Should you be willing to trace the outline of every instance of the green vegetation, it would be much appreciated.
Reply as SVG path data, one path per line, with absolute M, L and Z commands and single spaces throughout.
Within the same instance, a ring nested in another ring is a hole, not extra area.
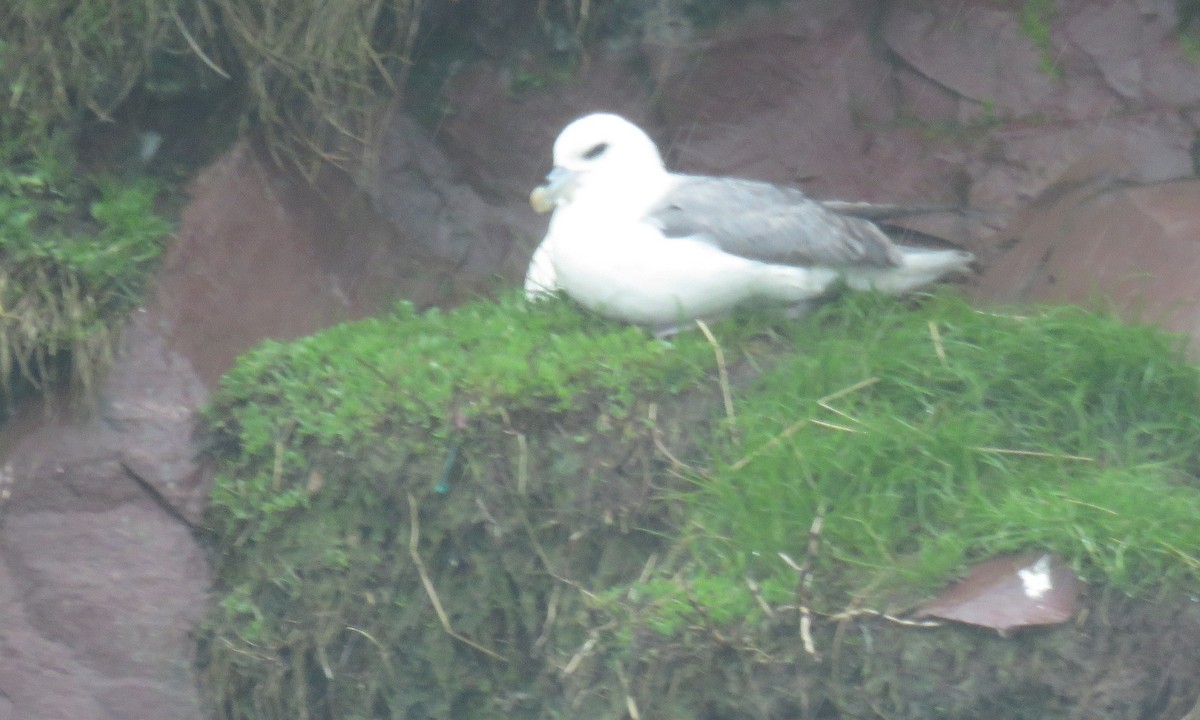
M 382 122 L 392 102 L 409 90 L 410 71 L 417 67 L 418 113 L 428 113 L 446 77 L 482 54 L 504 45 L 517 70 L 513 92 L 532 89 L 565 76 L 560 67 L 576 68 L 599 38 L 639 36 L 650 14 L 645 4 L 626 0 L 583 0 L 462 3 L 452 0 L 406 0 L 291 3 L 284 12 L 274 4 L 219 0 L 192 4 L 171 0 L 12 0 L 0 6 L 0 93 L 5 109 L 0 115 L 0 161 L 56 163 L 70 169 L 82 135 L 88 127 L 154 124 L 156 110 L 166 115 L 165 104 L 185 98 L 194 118 L 198 105 L 219 104 L 230 125 L 247 118 L 265 135 L 274 157 L 313 180 L 328 165 L 372 178 Z M 655 4 L 654 12 L 707 26 L 747 5 L 749 0 L 674 0 Z
M 77 204 L 58 192 L 43 173 L 0 170 L 0 382 L 7 393 L 16 385 L 29 384 L 37 388 L 64 379 L 72 381 L 86 393 L 92 390 L 99 373 L 111 359 L 119 326 L 128 312 L 139 302 L 149 273 L 160 253 L 171 224 L 153 213 L 156 185 L 148 181 L 127 183 L 101 182 L 84 218 L 79 216 Z
M 85 124 L 93 120 L 111 121 L 121 106 L 150 76 L 152 58 L 185 47 L 172 19 L 173 3 L 151 3 L 122 0 L 115 2 L 91 0 L 11 0 L 0 9 L 0 26 L 6 29 L 0 47 L 0 92 L 4 110 L 0 114 L 0 161 L 7 165 L 30 163 L 41 169 L 56 168 L 49 180 L 60 191 L 72 174 L 76 142 Z
M 294 3 L 282 17 L 271 5 L 234 0 L 214 0 L 220 24 L 234 50 L 235 73 L 244 82 L 249 101 L 247 110 L 272 141 L 268 145 L 277 158 L 315 178 L 325 161 L 347 170 L 370 170 L 380 124 L 378 119 L 406 82 L 419 29 L 423 0 L 394 0 L 390 2 Z
M 901 107 L 894 121 L 886 125 L 903 128 L 914 128 L 920 131 L 923 137 L 932 141 L 963 142 L 973 142 L 987 139 L 993 130 L 1002 126 L 1005 121 L 997 112 L 995 101 L 986 99 L 980 102 L 980 112 L 978 116 L 969 120 L 948 119 L 942 120 L 933 120 L 920 117 L 912 108 Z M 869 129 L 878 129 L 878 125 L 860 117 L 856 120 L 860 126 Z M 1038 119 L 1033 117 L 1028 120 Z
M 587 317 L 581 325 L 579 315 L 567 304 L 530 307 L 512 296 L 498 306 L 484 301 L 445 312 L 434 310 L 419 314 L 405 302 L 389 317 L 344 324 L 292 343 L 267 342 L 243 358 L 224 378 L 211 412 L 220 443 L 234 451 L 214 489 L 212 514 L 221 535 L 259 537 L 287 522 L 291 510 L 307 503 L 306 478 L 314 466 L 308 450 L 327 450 L 351 461 L 389 446 L 396 452 L 435 450 L 474 424 L 524 411 L 565 412 L 601 401 L 598 411 L 611 418 L 626 418 L 638 396 L 653 389 L 673 391 L 693 383 L 702 372 L 698 357 L 709 351 L 701 339 L 689 336 L 683 344 L 647 340 L 640 330 Z
M 168 88 L 169 58 L 187 45 L 178 32 L 172 3 L 16 0 L 0 7 L 0 27 L 7 29 L 0 45 L 0 229 L 0 383 L 6 396 L 31 388 L 41 390 L 60 380 L 70 380 L 87 394 L 112 356 L 119 326 L 139 300 L 171 226 L 154 213 L 158 186 L 144 177 L 117 177 L 117 169 L 98 163 L 86 165 L 79 160 L 87 129 L 113 125 L 130 97 L 150 86 Z
M 1196 34 L 1181 32 L 1177 37 L 1181 49 L 1190 62 L 1200 65 L 1200 38 Z
M 269 4 L 214 0 L 210 3 L 74 0 L 13 0 L 0 8 L 0 26 L 7 30 L 0 48 L 0 92 L 7 108 L 0 116 L 0 159 L 72 165 L 80 138 L 89 126 L 149 122 L 155 103 L 186 97 L 194 109 L 221 96 L 241 96 L 232 113 L 253 118 L 267 135 L 276 156 L 311 174 L 322 160 L 349 168 L 361 164 L 377 128 L 376 117 L 404 84 L 419 23 L 420 0 L 396 0 L 392 2 L 296 3 L 282 13 Z
M 1177 22 L 1176 27 L 1177 39 L 1185 56 L 1193 63 L 1200 63 L 1200 28 L 1198 28 L 1197 20 L 1200 16 L 1200 3 L 1195 0 L 1177 0 L 1176 4 Z
M 1021 13 L 1021 27 L 1026 36 L 1032 41 L 1040 53 L 1039 69 L 1047 76 L 1053 79 L 1062 79 L 1062 71 L 1052 54 L 1052 49 L 1050 41 L 1050 27 L 1055 11 L 1054 0 L 1025 0 Z
M 205 625 L 201 664 L 208 694 L 229 718 L 352 717 L 548 717 L 569 707 L 574 716 L 617 717 L 626 712 L 624 696 L 597 689 L 636 681 L 643 712 L 670 718 L 704 705 L 721 670 L 687 660 L 737 646 L 751 655 L 745 664 L 801 662 L 794 629 L 765 609 L 802 601 L 821 617 L 850 607 L 905 608 L 975 560 L 1009 549 L 1058 551 L 1092 582 L 1135 595 L 1200 587 L 1199 483 L 1200 377 L 1163 333 L 1066 307 L 1017 317 L 979 312 L 949 296 L 932 297 L 916 308 L 883 297 L 846 297 L 803 321 L 771 324 L 753 316 L 729 321 L 666 342 L 555 303 L 527 307 L 516 297 L 425 314 L 403 305 L 391 316 L 340 326 L 295 343 L 265 343 L 229 373 L 210 413 L 220 465 L 209 520 L 223 597 Z M 665 714 L 662 689 L 692 687 L 696 704 Z M 806 584 L 778 553 L 811 570 Z M 837 623 L 812 630 L 827 647 Z M 847 657 L 868 665 L 871 655 L 859 648 Z M 824 528 L 809 538 L 817 513 Z
M 1064 308 L 1025 317 L 982 314 L 956 302 L 933 301 L 919 313 L 896 314 L 868 298 L 839 304 L 794 332 L 795 356 L 762 377 L 737 405 L 736 442 L 724 441 L 723 459 L 686 494 L 691 542 L 701 577 L 724 576 L 730 588 L 745 588 L 745 576 L 758 577 L 766 592 L 795 589 L 795 573 L 777 555 L 805 559 L 814 516 L 824 513 L 814 571 L 824 609 L 836 613 L 855 598 L 885 604 L 899 591 L 930 591 L 969 562 L 1007 551 L 1052 550 L 1066 557 L 1087 580 L 1136 594 L 1171 585 L 1200 586 L 1200 525 L 1190 520 L 1200 514 L 1199 373 L 1178 356 L 1170 339 L 1152 328 L 1124 326 L 1078 309 Z
M 244 356 L 224 380 L 211 412 L 221 464 L 209 516 L 225 595 L 210 619 L 201 662 L 206 684 L 229 718 L 284 718 L 307 712 L 332 718 L 414 713 L 437 717 L 479 717 L 535 702 L 524 694 L 549 670 L 524 661 L 530 643 L 543 636 L 544 651 L 580 639 L 581 625 L 546 621 L 546 603 L 557 603 L 564 618 L 579 612 L 579 595 L 567 596 L 547 567 L 569 576 L 612 583 L 635 576 L 645 554 L 636 547 L 656 539 L 630 529 L 651 522 L 635 498 L 656 462 L 648 450 L 645 397 L 693 387 L 704 378 L 712 349 L 695 333 L 674 344 L 649 339 L 639 330 L 584 317 L 564 302 L 530 307 L 512 296 L 501 304 L 477 303 L 447 312 L 418 313 L 402 304 L 393 315 L 340 326 L 294 343 L 268 343 Z M 628 441 L 644 449 L 619 463 L 632 479 L 624 510 L 618 485 L 609 482 L 610 450 Z M 433 596 L 443 604 L 455 632 L 488 648 L 485 652 L 446 633 L 430 610 Z M 473 690 L 460 687 L 461 677 L 478 684 Z

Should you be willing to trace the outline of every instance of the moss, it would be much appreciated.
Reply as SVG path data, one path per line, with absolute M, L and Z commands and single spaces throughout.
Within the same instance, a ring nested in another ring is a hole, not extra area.
M 225 450 L 208 520 L 220 555 L 219 582 L 227 594 L 210 619 L 204 664 L 207 682 L 227 717 L 295 717 L 302 707 L 329 717 L 387 716 L 482 717 L 525 708 L 540 685 L 555 682 L 548 662 L 566 645 L 581 641 L 581 595 L 565 591 L 555 576 L 610 584 L 635 578 L 651 548 L 661 543 L 643 506 L 657 467 L 646 422 L 648 397 L 665 397 L 702 382 L 712 351 L 698 336 L 674 344 L 647 339 L 641 331 L 582 317 L 566 303 L 531 307 L 512 297 L 499 305 L 477 303 L 449 312 L 418 313 L 402 304 L 392 316 L 341 326 L 292 344 L 268 343 L 248 355 L 226 377 L 211 412 L 217 446 Z M 443 630 L 431 605 L 436 597 L 459 638 Z M 614 447 L 641 448 L 614 462 Z
M 876 131 L 885 127 L 910 128 L 917 129 L 926 140 L 941 142 L 974 142 L 988 139 L 994 130 L 1004 125 L 1005 120 L 997 114 L 994 100 L 984 100 L 979 104 L 980 112 L 975 118 L 964 122 L 956 119 L 934 120 L 922 118 L 911 108 L 901 107 L 894 120 L 883 125 L 866 120 L 858 112 L 856 121 L 861 127 Z M 1024 118 L 1025 123 L 1041 121 L 1037 116 Z
M 1062 69 L 1055 60 L 1053 56 L 1050 38 L 1050 25 L 1055 12 L 1054 2 L 1050 0 L 1025 0 L 1021 10 L 1020 22 L 1023 31 L 1040 53 L 1039 69 L 1048 77 L 1058 80 L 1062 78 Z
M 697 357 L 703 346 L 693 338 L 682 344 L 649 341 L 635 328 L 604 325 L 601 332 L 591 332 L 568 306 L 530 309 L 511 297 L 503 306 L 478 303 L 445 313 L 435 310 L 419 314 L 409 304 L 400 304 L 392 316 L 343 325 L 293 343 L 265 343 L 226 375 L 212 412 L 216 432 L 235 451 L 230 472 L 215 490 L 215 517 L 236 523 L 222 528 L 224 534 L 245 532 L 237 518 L 248 513 L 255 517 L 251 530 L 256 537 L 274 528 L 277 519 L 260 514 L 263 503 L 301 504 L 304 477 L 311 464 L 307 450 L 328 449 L 352 458 L 383 452 L 382 443 L 397 443 L 396 452 L 424 452 L 447 445 L 471 424 L 529 410 L 562 411 L 597 402 L 604 417 L 627 418 L 632 404 L 649 388 L 669 393 L 694 382 L 700 372 Z M 249 479 L 243 469 L 259 472 Z
M 882 707 L 946 717 L 987 706 L 963 696 L 941 711 L 933 678 L 923 701 L 894 682 L 900 669 L 872 672 L 920 649 L 895 628 L 865 645 L 819 617 L 858 602 L 881 608 L 911 600 L 977 558 L 1002 550 L 1034 547 L 1058 550 L 1091 582 L 1135 594 L 1196 587 L 1196 454 L 1198 375 L 1161 332 L 1067 308 L 1015 317 L 980 313 L 949 297 L 934 297 L 917 308 L 872 296 L 842 300 L 811 318 L 781 325 L 750 316 L 713 326 L 735 387 L 735 419 L 725 418 L 713 348 L 699 332 L 664 342 L 554 303 L 532 307 L 512 298 L 422 314 L 403 304 L 390 316 L 341 326 L 291 344 L 268 343 L 243 358 L 226 378 L 210 413 L 220 465 L 209 520 L 222 595 L 203 632 L 201 662 L 207 693 L 221 717 L 620 717 L 635 700 L 646 717 L 746 716 L 721 688 L 758 686 L 779 672 L 814 698 L 844 709 Z M 873 683 L 863 700 L 838 690 L 844 677 L 821 670 L 798 644 L 794 606 L 798 599 L 818 613 L 812 632 L 818 648 L 839 647 L 846 667 Z M 802 585 L 778 552 L 810 567 L 812 580 Z M 967 675 L 944 639 L 930 650 Z M 818 509 L 826 522 L 811 553 L 808 533 Z M 1062 697 L 1051 693 L 1039 707 L 1052 713 Z

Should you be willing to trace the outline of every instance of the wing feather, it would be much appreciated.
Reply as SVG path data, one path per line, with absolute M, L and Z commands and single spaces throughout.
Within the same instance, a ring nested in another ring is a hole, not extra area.
M 835 212 L 796 189 L 743 179 L 676 175 L 674 185 L 649 212 L 647 219 L 657 224 L 668 237 L 691 237 L 705 240 L 732 254 L 767 262 L 794 265 L 896 267 L 902 263 L 901 255 L 883 231 L 868 220 Z

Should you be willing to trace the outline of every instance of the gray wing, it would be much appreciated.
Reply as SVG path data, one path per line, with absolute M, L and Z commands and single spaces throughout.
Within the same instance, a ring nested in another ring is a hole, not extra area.
M 682 175 L 674 175 L 676 183 L 649 212 L 646 218 L 659 226 L 668 237 L 693 237 L 707 241 L 732 254 L 767 262 L 799 265 L 896 267 L 902 263 L 899 252 L 884 233 L 870 221 L 833 211 L 795 189 L 749 180 Z
M 921 206 L 873 203 L 854 201 L 828 200 L 820 200 L 820 204 L 837 213 L 875 221 L 882 221 L 934 214 L 951 213 L 960 213 L 962 209 L 956 206 L 935 205 Z

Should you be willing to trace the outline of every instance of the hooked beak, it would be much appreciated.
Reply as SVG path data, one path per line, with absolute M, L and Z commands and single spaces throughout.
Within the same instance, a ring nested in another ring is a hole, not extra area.
M 534 210 L 539 213 L 551 212 L 557 204 L 570 200 L 577 176 L 575 172 L 556 166 L 546 177 L 543 183 L 535 188 L 530 195 L 530 203 Z

